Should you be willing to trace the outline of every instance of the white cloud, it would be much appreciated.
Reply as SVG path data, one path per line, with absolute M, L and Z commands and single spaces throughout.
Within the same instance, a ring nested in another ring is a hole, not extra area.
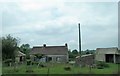
M 31 11 L 42 10 L 47 9 L 61 5 L 63 2 L 60 0 L 41 0 L 39 1 L 33 1 L 21 2 L 17 3 L 19 7 L 20 7 L 22 11 Z
M 33 39 L 28 40 L 31 42 L 36 41 Z
M 4 26 L 3 31 L 4 29 L 4 34 L 6 34 L 11 33 L 16 35 L 17 36 L 21 37 L 23 43 L 29 43 L 32 45 L 47 43 L 48 44 L 53 44 L 57 45 L 62 44 L 65 42 L 68 42 L 70 46 L 70 48 L 77 48 L 78 36 L 78 22 L 82 23 L 81 24 L 82 32 L 82 41 L 83 49 L 89 48 L 91 48 L 89 49 L 98 47 L 98 45 L 93 45 L 96 44 L 106 46 L 106 47 L 111 45 L 112 47 L 112 44 L 106 44 L 109 43 L 113 43 L 113 45 L 116 45 L 116 41 L 115 41 L 114 37 L 116 36 L 117 22 L 117 9 L 116 5 L 107 3 L 101 3 L 97 5 L 96 3 L 90 4 L 92 3 L 83 3 L 69 2 L 59 1 L 49 2 L 44 1 L 40 2 L 33 2 L 29 1 L 31 2 L 25 2 L 15 3 L 15 6 L 13 6 L 12 7 L 9 5 L 5 7 L 6 13 L 6 18 L 8 18 L 8 15 L 11 15 L 9 19 L 13 19 L 13 23 L 17 23 L 16 24 L 11 26 L 8 28 L 8 26 Z M 7 20 L 3 22 L 8 22 L 9 26 L 11 22 L 6 19 L 4 20 Z M 107 43 L 105 44 L 100 41 L 106 41 L 107 39 Z M 111 42 L 110 38 L 111 39 L 114 39 L 113 42 Z M 12 16 L 18 17 L 15 19 Z M 108 5 L 111 7 L 104 7 Z M 14 7 L 12 11 L 11 8 L 13 7 Z
M 34 2 L 34 1 L 38 2 L 45 1 L 49 2 L 54 1 L 67 1 L 69 0 L 2 0 L 0 2 Z M 118 2 L 120 0 L 70 0 L 68 1 L 70 2 Z

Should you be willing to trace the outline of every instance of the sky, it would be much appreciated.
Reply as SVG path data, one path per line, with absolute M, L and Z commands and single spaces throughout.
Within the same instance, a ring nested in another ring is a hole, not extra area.
M 81 25 L 81 36 L 82 46 L 82 50 L 109 47 L 117 47 L 118 45 L 118 3 L 116 2 L 87 2 L 65 1 L 61 0 L 57 1 L 54 0 L 52 1 L 45 0 L 38 2 L 33 1 L 21 2 L 11 2 L 3 3 L 0 5 L 2 10 L 2 18 L 0 18 L 0 23 L 2 23 L 2 36 L 6 36 L 6 35 L 10 34 L 14 37 L 18 37 L 20 39 L 20 43 L 19 45 L 28 43 L 31 47 L 36 46 L 43 46 L 44 43 L 48 46 L 54 46 L 52 45 L 58 46 L 62 46 L 66 43 L 68 44 L 68 48 L 72 50 L 77 49 L 78 49 L 78 23 L 82 24 Z

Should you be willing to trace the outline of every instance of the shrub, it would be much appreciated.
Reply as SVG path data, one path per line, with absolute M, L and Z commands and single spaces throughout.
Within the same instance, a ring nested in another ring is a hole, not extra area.
M 26 59 L 30 59 L 30 55 L 26 55 Z
M 31 64 L 34 65 L 38 65 L 39 63 L 40 62 L 32 61 Z
M 102 61 L 98 61 L 96 64 L 97 68 L 99 69 L 108 68 L 110 66 L 108 64 Z
M 103 69 L 103 66 L 98 65 L 97 68 L 99 69 Z
M 71 70 L 71 67 L 67 67 L 69 66 L 65 67 L 64 66 L 64 70 L 69 71 Z
M 29 60 L 27 60 L 27 65 L 30 65 L 31 63 L 31 61 Z
M 19 70 L 17 69 L 13 70 L 16 72 L 19 72 Z
M 41 63 L 40 64 L 39 62 L 38 67 L 47 67 L 45 64 Z
M 32 73 L 34 71 L 30 69 L 27 69 L 26 72 L 28 73 Z
M 6 67 L 6 65 L 9 66 L 11 65 L 9 64 L 13 62 L 12 59 L 5 59 L 7 60 L 3 61 L 3 63 Z

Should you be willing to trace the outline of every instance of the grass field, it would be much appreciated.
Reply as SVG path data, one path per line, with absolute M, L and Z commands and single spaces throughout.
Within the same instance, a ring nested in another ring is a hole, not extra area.
M 68 64 L 59 64 L 61 63 L 57 64 L 50 63 L 48 64 L 44 64 L 48 66 L 46 67 L 38 67 L 35 65 L 31 65 L 33 66 L 28 67 L 24 65 L 21 65 L 17 67 L 17 71 L 14 70 L 14 67 L 3 67 L 2 69 L 2 73 L 5 74 L 49 74 L 47 73 L 52 74 L 117 74 L 118 72 L 118 64 L 114 64 L 110 63 L 109 64 L 110 67 L 102 69 L 92 68 L 90 72 L 90 68 L 86 67 L 81 67 L 83 68 L 78 67 Z M 69 71 L 65 70 L 64 67 L 67 66 L 71 67 L 71 70 Z M 29 71 L 30 69 L 34 71 L 30 73 L 26 72 L 27 68 Z

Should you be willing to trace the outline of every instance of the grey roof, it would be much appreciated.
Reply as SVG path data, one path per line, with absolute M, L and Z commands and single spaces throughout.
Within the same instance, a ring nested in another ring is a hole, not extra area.
M 30 53 L 28 54 L 39 54 L 52 55 L 67 55 L 68 51 L 68 50 L 67 46 L 44 46 L 46 47 L 43 46 L 41 47 L 33 47 Z
M 120 54 L 117 47 L 114 47 L 110 48 L 97 48 L 96 50 L 96 54 Z
M 94 54 L 84 54 L 86 55 L 82 55 L 81 57 L 85 57 L 93 55 Z M 80 58 L 80 56 L 76 56 L 76 58 Z
M 15 54 L 17 56 L 27 56 L 25 54 L 19 51 L 16 51 Z
M 85 57 L 93 55 L 94 54 L 85 54 L 87 55 L 83 55 L 80 57 Z

